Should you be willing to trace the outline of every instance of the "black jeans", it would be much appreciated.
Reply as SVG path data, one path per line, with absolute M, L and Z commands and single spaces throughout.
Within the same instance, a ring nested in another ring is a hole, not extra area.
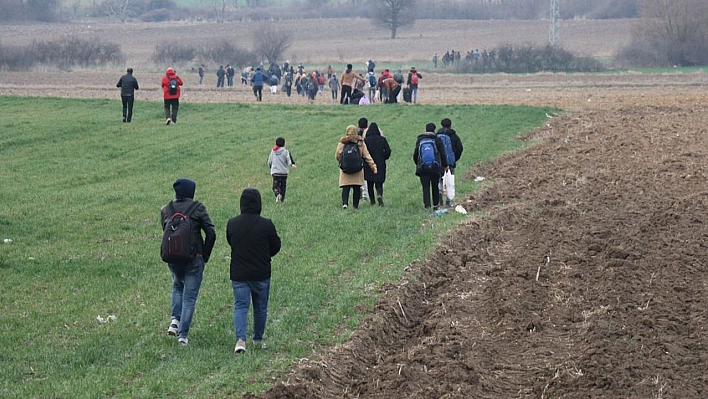
M 253 92 L 257 100 L 258 101 L 262 101 L 262 94 L 263 86 L 253 86 Z
M 440 179 L 440 174 L 422 174 L 419 176 L 423 192 L 423 199 L 424 207 L 428 210 L 431 206 L 431 190 L 432 192 L 432 204 L 434 207 L 438 207 L 440 202 L 440 192 L 438 184 Z
M 281 200 L 284 200 L 285 198 L 287 183 L 287 175 L 272 175 L 273 182 L 272 189 L 275 196 L 281 195 Z
M 390 94 L 389 92 L 387 103 L 397 103 L 397 97 L 401 90 L 401 88 L 402 87 L 398 86 L 392 90 Z
M 179 108 L 179 98 L 173 99 L 164 99 L 164 103 L 165 115 L 166 119 L 170 118 L 174 124 L 177 122 L 177 116 Z
M 122 111 L 123 117 L 125 122 L 131 122 L 133 112 L 134 96 L 122 96 Z
M 341 91 L 340 104 L 344 104 L 345 102 L 345 97 L 347 100 L 347 104 L 348 102 L 352 92 L 352 87 L 347 85 L 342 85 L 341 87 Z
M 377 196 L 383 196 L 383 182 L 377 182 L 367 181 L 367 188 L 370 201 L 371 204 L 375 204 L 376 200 L 376 196 L 374 194 L 374 188 L 377 194 Z
M 350 186 L 342 186 L 342 204 L 348 206 L 350 189 L 353 191 L 353 208 L 358 209 L 361 196 L 361 186 L 357 185 Z

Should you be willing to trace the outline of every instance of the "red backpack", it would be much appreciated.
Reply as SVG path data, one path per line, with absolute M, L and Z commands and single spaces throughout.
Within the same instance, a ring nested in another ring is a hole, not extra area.
M 411 80 L 410 78 L 411 85 L 418 85 L 419 81 L 419 78 L 417 72 L 413 73 L 411 73 Z

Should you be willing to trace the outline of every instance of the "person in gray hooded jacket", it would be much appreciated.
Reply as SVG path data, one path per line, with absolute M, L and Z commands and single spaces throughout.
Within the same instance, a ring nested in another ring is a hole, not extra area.
M 178 336 L 178 344 L 183 345 L 188 345 L 188 336 L 203 275 L 205 265 L 209 260 L 216 238 L 216 230 L 204 205 L 199 202 L 189 216 L 192 223 L 192 232 L 194 236 L 194 260 L 189 264 L 168 264 L 173 280 L 171 298 L 171 322 L 167 331 L 168 335 Z M 161 208 L 161 223 L 163 231 L 174 212 L 186 213 L 194 202 L 196 183 L 188 179 L 177 179 L 173 185 L 176 199 Z M 205 238 L 202 237 L 201 231 L 205 232 Z
M 271 151 L 267 162 L 273 181 L 272 189 L 276 199 L 276 203 L 280 203 L 284 201 L 286 192 L 287 179 L 289 172 L 289 167 L 295 169 L 296 165 L 290 152 L 285 146 L 285 139 L 282 137 L 278 137 L 275 142 L 275 145 Z

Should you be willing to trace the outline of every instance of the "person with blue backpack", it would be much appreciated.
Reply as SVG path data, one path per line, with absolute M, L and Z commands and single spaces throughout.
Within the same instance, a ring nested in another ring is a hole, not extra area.
M 436 127 L 434 123 L 426 123 L 425 133 L 418 136 L 413 154 L 413 160 L 416 165 L 416 174 L 420 179 L 423 192 L 423 201 L 425 209 L 429 210 L 432 204 L 433 209 L 438 210 L 440 203 L 440 193 L 438 182 L 444 173 L 448 168 L 447 158 L 443 142 L 435 133 Z
M 437 135 L 444 143 L 450 174 L 454 176 L 455 172 L 456 164 L 459 160 L 464 149 L 461 141 L 455 130 L 451 128 L 451 121 L 449 118 L 445 118 L 441 120 L 442 127 L 438 130 Z M 447 197 L 445 200 L 445 206 L 449 208 L 451 205 L 451 200 Z M 441 192 L 443 183 L 441 178 L 439 185 L 439 189 Z

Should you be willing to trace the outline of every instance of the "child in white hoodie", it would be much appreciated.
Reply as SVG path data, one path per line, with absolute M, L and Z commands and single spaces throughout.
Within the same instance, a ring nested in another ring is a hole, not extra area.
M 281 203 L 284 201 L 286 192 L 287 179 L 290 166 L 295 170 L 296 166 L 292 156 L 288 149 L 285 148 L 285 139 L 282 137 L 278 137 L 267 161 L 273 180 L 273 184 L 272 189 L 276 199 L 276 203 Z

